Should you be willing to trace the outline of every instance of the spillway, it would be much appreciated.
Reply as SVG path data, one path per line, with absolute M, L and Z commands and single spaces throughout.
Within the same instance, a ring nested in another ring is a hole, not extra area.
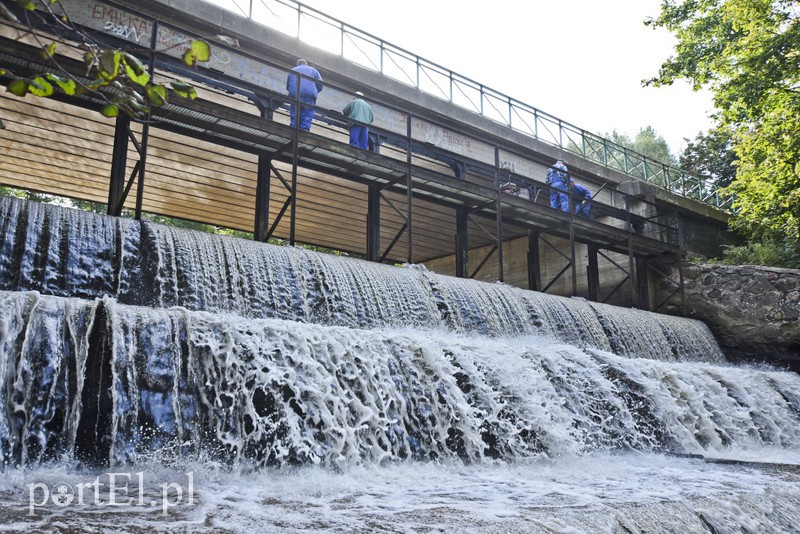
M 0 419 L 0 454 L 8 473 L 68 464 L 118 470 L 148 462 L 188 461 L 259 473 L 298 468 L 350 473 L 359 469 L 380 469 L 384 475 L 402 467 L 436 464 L 470 466 L 479 478 L 491 466 L 528 466 L 543 462 L 577 462 L 626 454 L 718 458 L 775 454 L 796 459 L 800 450 L 800 376 L 780 370 L 729 365 L 706 326 L 697 321 L 439 275 L 419 266 L 388 266 L 296 248 L 275 246 L 6 198 L 0 200 Z

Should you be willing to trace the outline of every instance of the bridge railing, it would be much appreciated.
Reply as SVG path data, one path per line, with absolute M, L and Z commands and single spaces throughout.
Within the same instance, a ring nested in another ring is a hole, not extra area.
M 694 199 L 720 209 L 731 208 L 732 198 L 719 195 L 714 183 L 658 161 L 576 126 L 394 45 L 294 0 L 208 0 L 212 3 L 293 37 L 341 56 L 353 62 L 474 112 L 541 141 L 682 196 Z

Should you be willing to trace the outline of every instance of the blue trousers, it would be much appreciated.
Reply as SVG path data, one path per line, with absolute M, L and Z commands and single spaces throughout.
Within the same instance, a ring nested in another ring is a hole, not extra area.
M 301 130 L 310 131 L 314 114 L 314 108 L 301 105 L 299 115 L 299 127 Z M 295 104 L 290 104 L 290 126 L 294 128 L 296 117 L 296 108 Z M 313 107 L 316 103 L 316 98 L 305 96 L 301 94 L 300 101 Z
M 563 181 L 557 180 L 550 183 L 553 190 L 550 191 L 550 204 L 552 208 L 559 209 L 565 212 L 569 212 L 569 199 L 567 193 L 567 188 Z
M 573 195 L 576 215 L 582 216 L 587 218 L 591 218 L 591 194 L 589 190 L 579 184 L 574 184 L 573 189 Z
M 363 125 L 351 125 L 350 128 L 350 145 L 356 147 L 364 149 L 368 149 L 368 128 Z
M 586 188 L 579 184 L 573 184 L 572 188 L 573 202 L 576 215 L 591 218 L 591 192 Z M 566 185 L 561 181 L 555 181 L 550 184 L 554 189 L 550 191 L 550 204 L 552 208 L 559 209 L 565 213 L 569 213 L 569 198 Z

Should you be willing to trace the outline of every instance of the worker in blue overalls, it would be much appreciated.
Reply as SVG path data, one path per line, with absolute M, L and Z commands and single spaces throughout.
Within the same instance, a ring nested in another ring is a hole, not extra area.
M 299 113 L 299 127 L 301 130 L 310 131 L 313 118 L 314 118 L 314 107 L 319 93 L 323 88 L 321 74 L 313 67 L 309 66 L 305 59 L 299 59 L 296 67 L 294 67 L 287 77 L 286 88 L 288 95 L 294 99 L 298 98 L 297 92 L 299 79 L 299 99 L 301 103 L 310 105 L 310 107 L 301 105 Z M 290 105 L 290 126 L 294 127 L 296 119 L 296 106 L 293 101 Z M 298 72 L 302 77 L 296 76 Z
M 550 192 L 550 206 L 556 209 L 561 209 L 564 213 L 569 213 L 569 195 L 572 195 L 575 208 L 575 214 L 587 218 L 591 218 L 591 192 L 585 187 L 572 181 L 569 175 L 568 169 L 563 160 L 558 160 L 552 167 L 547 170 L 546 177 L 547 184 L 552 188 Z

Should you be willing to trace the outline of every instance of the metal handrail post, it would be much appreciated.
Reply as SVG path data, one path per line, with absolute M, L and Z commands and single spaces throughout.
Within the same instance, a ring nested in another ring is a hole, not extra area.
M 576 256 L 575 233 L 575 229 L 574 225 L 575 219 L 575 210 L 572 192 L 568 182 L 566 186 L 567 191 L 566 191 L 568 203 L 569 215 L 569 228 L 570 250 L 570 261 L 572 284 L 572 295 L 577 297 L 577 273 Z M 566 178 L 571 182 L 571 176 Z
M 291 246 L 295 246 L 296 234 L 296 211 L 297 189 L 297 182 L 299 159 L 299 143 L 300 121 L 301 108 L 300 91 L 302 78 L 302 74 L 298 72 L 295 77 L 296 85 L 294 99 L 294 127 L 292 135 L 292 167 L 291 190 L 291 205 L 290 224 L 289 241 Z
M 407 263 L 413 264 L 413 240 L 412 217 L 413 200 L 412 187 L 413 187 L 412 176 L 412 113 L 407 113 L 407 178 L 407 233 Z
M 501 197 L 503 193 L 501 192 L 499 183 L 500 173 L 500 163 L 499 146 L 495 145 L 495 179 L 497 200 L 496 209 L 496 220 L 498 256 L 499 281 L 504 282 L 504 267 L 503 248 L 502 225 L 502 210 Z

